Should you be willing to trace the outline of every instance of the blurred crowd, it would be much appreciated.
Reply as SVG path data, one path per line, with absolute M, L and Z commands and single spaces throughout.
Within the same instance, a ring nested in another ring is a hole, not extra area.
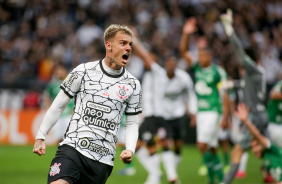
M 276 0 L 191 0 L 67 0 L 0 0 L 0 93 L 1 109 L 6 109 L 10 107 L 20 108 L 25 107 L 40 107 L 40 95 L 45 86 L 52 78 L 54 67 L 60 63 L 64 64 L 69 71 L 81 63 L 102 59 L 105 54 L 103 39 L 103 33 L 106 27 L 113 23 L 134 26 L 137 30 L 146 47 L 158 56 L 159 61 L 163 60 L 166 54 L 174 54 L 179 60 L 179 66 L 185 69 L 185 65 L 181 60 L 179 53 L 179 43 L 183 25 L 186 19 L 192 16 L 196 18 L 198 23 L 198 32 L 191 37 L 191 49 L 196 48 L 198 36 L 206 36 L 213 53 L 213 62 L 223 66 L 231 78 L 236 79 L 240 78 L 239 64 L 233 50 L 228 41 L 219 19 L 220 14 L 231 8 L 234 13 L 234 27 L 243 43 L 244 48 L 255 48 L 266 71 L 268 88 L 269 90 L 277 80 L 282 78 L 282 0 Z M 141 79 L 143 72 L 135 56 L 128 67 L 137 78 Z M 9 99 L 18 100 L 14 106 Z

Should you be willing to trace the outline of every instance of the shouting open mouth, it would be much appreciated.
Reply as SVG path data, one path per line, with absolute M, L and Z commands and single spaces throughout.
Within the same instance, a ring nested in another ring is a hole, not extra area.
M 127 64 L 128 60 L 130 54 L 125 54 L 123 55 L 122 56 L 122 57 L 124 64 Z

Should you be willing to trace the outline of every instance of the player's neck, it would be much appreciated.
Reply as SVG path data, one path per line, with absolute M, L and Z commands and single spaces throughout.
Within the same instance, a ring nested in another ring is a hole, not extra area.
M 105 60 L 107 59 L 103 59 L 102 62 L 102 66 L 107 73 L 114 75 L 118 75 L 122 73 L 123 69 L 124 68 L 117 69 L 113 69 L 111 68 L 107 65 Z
M 120 70 L 122 67 L 118 65 L 116 61 L 112 58 L 110 56 L 106 56 L 104 60 L 103 60 L 107 67 L 108 67 L 113 70 Z

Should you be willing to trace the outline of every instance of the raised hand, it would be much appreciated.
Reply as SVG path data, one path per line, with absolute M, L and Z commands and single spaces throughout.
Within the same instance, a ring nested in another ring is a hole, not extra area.
M 183 33 L 186 34 L 191 34 L 197 31 L 197 29 L 196 22 L 197 24 L 196 18 L 192 17 L 193 18 L 189 18 L 185 23 L 183 27 Z
M 233 13 L 231 9 L 227 9 L 226 13 L 222 14 L 220 17 L 221 20 L 224 25 L 229 24 L 230 26 L 233 22 Z
M 236 115 L 238 116 L 238 117 L 243 123 L 247 121 L 248 120 L 249 108 L 246 107 L 244 103 L 240 103 L 237 107 Z

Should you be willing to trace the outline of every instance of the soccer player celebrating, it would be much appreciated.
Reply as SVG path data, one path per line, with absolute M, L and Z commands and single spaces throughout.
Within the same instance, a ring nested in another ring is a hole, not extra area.
M 244 103 L 242 103 L 238 105 L 237 111 L 236 113 L 239 118 L 253 136 L 254 138 L 251 143 L 252 150 L 256 157 L 260 158 L 263 157 L 264 161 L 264 166 L 274 179 L 276 184 L 282 184 L 282 155 L 281 148 L 280 148 L 274 143 L 267 138 L 267 137 L 263 136 L 254 124 L 248 119 L 249 109 L 247 108 L 246 107 Z
M 61 114 L 71 98 L 75 97 L 75 108 L 63 141 L 59 145 L 55 158 L 52 161 L 48 177 L 48 183 L 57 184 L 67 184 L 78 183 L 87 184 L 91 183 L 100 184 L 104 184 L 111 173 L 113 167 L 116 151 L 117 136 L 122 118 L 124 113 L 126 114 L 126 150 L 122 151 L 120 158 L 123 162 L 127 164 L 131 162 L 135 149 L 138 136 L 138 129 L 139 125 L 138 114 L 141 113 L 141 91 L 140 82 L 128 72 L 125 68 L 132 50 L 132 32 L 128 27 L 119 25 L 111 25 L 105 30 L 104 37 L 106 55 L 104 59 L 87 63 L 81 64 L 72 71 L 61 85 L 61 90 L 46 113 L 37 135 L 34 147 L 33 152 L 39 155 L 45 155 L 45 145 L 44 141 L 49 131 L 59 118 Z
M 268 118 L 266 112 L 266 108 L 264 104 L 266 96 L 266 88 L 265 71 L 260 64 L 254 49 L 250 49 L 245 52 L 240 41 L 237 36 L 232 25 L 232 11 L 228 9 L 226 14 L 221 15 L 221 20 L 223 24 L 225 32 L 229 38 L 231 43 L 233 46 L 241 64 L 245 70 L 245 74 L 243 78 L 245 82 L 245 86 L 243 89 L 243 93 L 244 103 L 249 107 L 251 107 L 250 114 L 252 118 L 251 120 L 261 133 L 266 134 L 266 131 L 268 123 Z M 224 182 L 226 184 L 230 184 L 232 181 L 238 169 L 242 154 L 250 147 L 252 137 L 247 128 L 243 126 L 242 132 L 244 136 L 239 143 L 235 144 L 235 145 L 232 151 L 231 164 L 229 172 L 225 175 Z
M 195 90 L 198 102 L 198 112 L 196 117 L 197 139 L 197 145 L 202 154 L 204 162 L 208 170 L 209 183 L 214 183 L 214 174 L 215 172 L 220 182 L 223 180 L 223 168 L 217 153 L 218 141 L 218 131 L 221 125 L 224 129 L 227 125 L 228 111 L 228 95 L 226 90 L 219 90 L 219 85 L 227 81 L 227 76 L 225 71 L 219 66 L 212 64 L 212 59 L 211 50 L 204 45 L 198 48 L 198 62 L 194 62 L 189 52 L 187 52 L 189 40 L 188 37 L 197 30 L 196 25 L 196 18 L 189 18 L 186 22 L 183 28 L 183 31 L 180 43 L 180 52 L 183 58 L 187 61 L 189 68 L 195 74 Z

